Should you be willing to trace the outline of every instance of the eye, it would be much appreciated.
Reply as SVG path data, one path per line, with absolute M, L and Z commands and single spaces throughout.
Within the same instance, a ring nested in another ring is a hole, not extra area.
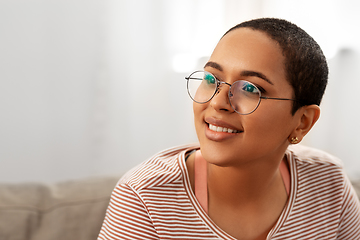
M 212 74 L 206 73 L 204 75 L 204 80 L 205 80 L 207 84 L 216 84 L 216 79 Z
M 258 94 L 259 93 L 259 89 L 254 85 L 248 82 L 244 82 L 242 88 L 243 91 L 250 93 Z

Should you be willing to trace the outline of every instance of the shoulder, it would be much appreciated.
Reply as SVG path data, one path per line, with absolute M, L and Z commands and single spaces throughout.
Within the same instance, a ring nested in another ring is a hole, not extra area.
M 324 151 L 310 147 L 298 144 L 299 145 L 290 145 L 287 150 L 297 162 L 297 164 L 302 165 L 311 165 L 316 166 L 314 165 L 322 166 L 327 167 L 325 166 L 341 169 L 343 169 L 343 165 L 342 161 L 338 158 Z
M 342 195 L 348 183 L 347 177 L 343 168 L 343 164 L 341 160 L 334 156 L 321 150 L 301 145 L 293 145 L 287 150 L 292 160 L 293 172 L 293 177 L 297 184 L 298 189 L 315 192 L 323 192 L 326 188 L 330 192 Z
M 326 232 L 329 239 L 357 239 L 360 233 L 359 224 L 360 212 L 359 201 L 343 169 L 343 165 L 340 159 L 330 154 L 320 150 L 300 145 L 293 145 L 287 149 L 287 155 L 289 159 L 292 180 L 291 191 L 291 196 L 289 199 L 290 210 L 286 217 L 286 221 L 281 228 L 278 236 L 286 236 L 290 232 L 294 235 L 293 229 L 302 229 L 296 232 L 298 238 L 305 239 L 311 234 L 315 238 L 323 239 L 323 233 Z M 300 216 L 301 221 L 298 221 Z M 347 235 L 349 233 L 354 235 Z
M 118 185 L 123 184 L 127 185 L 136 191 L 143 189 L 159 186 L 173 182 L 182 181 L 183 176 L 182 175 L 183 167 L 181 163 L 183 160 L 186 152 L 199 146 L 195 144 L 190 144 L 188 145 L 183 145 L 170 148 L 164 150 L 159 152 L 151 157 L 147 160 L 127 172 L 119 181 Z

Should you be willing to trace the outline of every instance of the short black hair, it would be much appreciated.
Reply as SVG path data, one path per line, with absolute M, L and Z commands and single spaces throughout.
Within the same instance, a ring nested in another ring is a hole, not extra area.
M 272 39 L 279 43 L 280 47 L 285 58 L 284 68 L 285 66 L 286 77 L 294 90 L 294 99 L 295 99 L 292 110 L 293 115 L 296 111 L 303 106 L 315 104 L 319 106 L 324 93 L 328 79 L 328 67 L 326 59 L 320 47 L 314 39 L 302 29 L 296 25 L 286 20 L 274 18 L 260 18 L 241 23 L 228 30 L 223 36 L 232 31 L 239 28 L 248 28 L 260 31 L 265 33 Z

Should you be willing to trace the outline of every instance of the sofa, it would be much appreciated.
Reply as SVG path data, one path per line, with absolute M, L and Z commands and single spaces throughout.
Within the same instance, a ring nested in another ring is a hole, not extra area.
M 107 177 L 95 177 L 62 182 L 50 184 L 38 183 L 0 184 L 0 240 L 93 240 L 97 239 L 105 214 L 107 206 L 109 202 L 111 193 L 120 177 L 121 176 L 109 176 Z
M 33 183 L 13 184 L 0 184 L 0 240 L 96 240 L 100 230 L 110 198 L 111 193 L 120 177 L 121 176 L 109 176 L 107 177 L 96 177 L 50 184 Z M 357 181 L 352 184 L 360 197 L 360 181 Z

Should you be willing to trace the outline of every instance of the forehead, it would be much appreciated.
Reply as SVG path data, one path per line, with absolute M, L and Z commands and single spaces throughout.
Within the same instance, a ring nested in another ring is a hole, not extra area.
M 244 71 L 254 71 L 262 73 L 270 79 L 273 79 L 275 85 L 278 80 L 286 82 L 285 65 L 285 58 L 282 53 L 282 51 L 278 43 L 272 39 L 265 33 L 247 28 L 239 28 L 230 32 L 221 39 L 214 50 L 209 60 L 217 63 L 222 66 L 224 72 L 233 73 Z

